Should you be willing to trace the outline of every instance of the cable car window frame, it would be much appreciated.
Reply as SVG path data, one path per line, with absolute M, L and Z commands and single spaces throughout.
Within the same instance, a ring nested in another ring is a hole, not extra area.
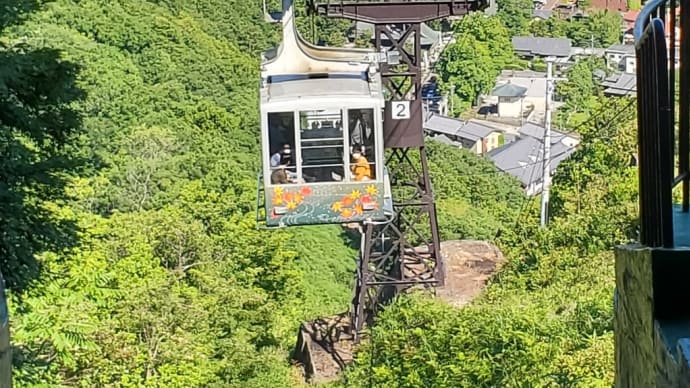
M 320 183 L 346 183 L 348 161 L 345 156 L 348 150 L 346 138 L 348 133 L 348 129 L 345 122 L 346 118 L 346 110 L 339 107 L 337 108 L 311 109 L 301 109 L 297 111 L 299 115 L 299 133 L 295 134 L 295 138 L 299 140 L 299 146 L 296 150 L 296 154 L 301 163 L 301 168 L 298 172 L 298 176 L 307 184 Z M 323 149 L 326 148 L 340 148 L 340 164 L 305 164 L 305 158 L 304 149 Z M 332 179 L 312 181 L 307 181 L 304 169 L 313 170 L 334 167 L 342 167 L 343 169 L 341 180 Z M 340 137 L 321 137 L 319 131 L 324 127 L 315 128 L 310 128 L 309 119 L 315 119 L 314 122 L 322 123 L 325 121 L 331 121 L 333 125 L 327 128 L 338 131 L 338 127 L 335 123 L 340 122 Z M 330 144 L 304 146 L 305 143 L 314 143 L 318 144 L 320 142 L 338 142 L 341 144 L 330 145 Z M 301 136 L 308 131 L 316 131 L 317 136 L 308 138 Z M 297 126 L 294 130 L 297 132 Z
M 383 180 L 383 160 L 384 156 L 383 143 L 383 106 L 377 99 L 356 97 L 344 104 L 342 99 L 348 100 L 350 96 L 343 96 L 337 100 L 323 99 L 307 99 L 297 102 L 282 101 L 263 105 L 260 111 L 261 134 L 263 151 L 262 156 L 263 174 L 268 178 L 264 180 L 265 187 L 271 187 L 297 185 L 308 185 L 313 186 L 349 184 L 360 184 L 367 181 L 355 181 L 351 174 L 351 167 L 349 115 L 349 110 L 358 110 L 369 109 L 373 110 L 374 162 L 369 161 L 370 165 L 374 164 L 374 178 L 370 182 L 378 182 Z M 300 111 L 337 110 L 341 112 L 343 131 L 343 153 L 345 173 L 341 181 L 330 181 L 308 182 L 303 179 L 302 148 L 301 128 Z M 287 113 L 288 111 L 293 113 L 295 135 L 294 140 L 293 158 L 295 170 L 300 181 L 296 183 L 273 184 L 270 179 L 271 172 L 270 161 L 268 115 L 274 113 Z
M 380 145 L 376 131 L 377 109 L 373 107 L 369 108 L 361 108 L 351 107 L 347 109 L 348 131 L 348 142 L 353 138 L 354 128 L 349 128 L 351 121 L 350 112 L 359 111 L 357 116 L 361 126 L 360 151 L 362 155 L 366 158 L 372 177 L 367 180 L 358 180 L 354 179 L 355 174 L 354 169 L 350 166 L 350 181 L 355 182 L 376 181 L 380 175 L 377 167 L 379 159 L 384 158 L 383 152 L 377 153 L 377 145 Z M 368 114 L 371 121 L 371 145 L 367 144 L 368 137 L 366 135 L 368 125 L 363 112 L 368 110 Z M 351 144 L 347 151 L 351 153 L 349 160 L 352 161 L 352 154 L 355 149 L 355 144 Z M 371 153 L 367 153 L 367 148 L 370 146 L 373 153 L 373 158 Z M 382 134 L 382 122 L 379 130 Z M 350 164 L 357 167 L 357 162 Z M 355 127 L 357 123 L 355 120 Z

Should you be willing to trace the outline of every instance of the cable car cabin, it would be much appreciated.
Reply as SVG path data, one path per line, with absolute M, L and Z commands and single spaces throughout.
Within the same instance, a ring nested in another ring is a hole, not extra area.
M 384 219 L 384 172 L 382 122 L 383 99 L 380 82 L 370 80 L 366 73 L 346 75 L 342 74 L 316 78 L 305 76 L 270 79 L 261 101 L 261 114 L 266 221 L 268 226 L 279 226 L 349 222 Z
M 302 39 L 295 28 L 292 0 L 283 0 L 282 26 L 283 36 L 280 46 L 265 53 L 261 65 L 260 103 L 263 168 L 262 172 L 267 226 L 281 226 L 354 222 L 370 219 L 374 221 L 384 220 L 384 198 L 388 215 L 392 205 L 386 183 L 383 155 L 382 115 L 384 104 L 383 90 L 380 76 L 377 72 L 379 54 L 372 50 L 320 47 L 312 45 Z

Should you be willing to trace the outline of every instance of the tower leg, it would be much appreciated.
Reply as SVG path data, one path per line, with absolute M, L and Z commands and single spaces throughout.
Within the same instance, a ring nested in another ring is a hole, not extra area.
M 380 306 L 389 302 L 399 293 L 414 287 L 433 288 L 444 284 L 445 269 L 440 252 L 440 242 L 433 194 L 431 190 L 426 153 L 423 147 L 418 148 L 397 148 L 392 150 L 387 161 L 394 202 L 394 217 L 386 223 L 365 223 L 362 237 L 361 249 L 358 260 L 356 281 L 351 311 L 353 333 L 356 344 L 360 340 L 362 328 L 371 323 L 371 318 Z

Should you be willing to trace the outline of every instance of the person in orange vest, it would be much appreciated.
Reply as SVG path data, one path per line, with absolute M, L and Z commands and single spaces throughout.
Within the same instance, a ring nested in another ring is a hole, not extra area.
M 353 175 L 355 181 L 370 180 L 372 179 L 372 175 L 371 168 L 367 159 L 361 152 L 359 149 L 355 148 L 352 154 L 352 156 L 354 163 L 351 168 Z

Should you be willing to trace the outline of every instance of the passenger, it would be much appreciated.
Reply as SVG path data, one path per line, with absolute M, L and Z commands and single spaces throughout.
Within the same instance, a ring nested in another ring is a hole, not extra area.
M 354 163 L 351 168 L 355 181 L 360 181 L 371 180 L 372 178 L 371 168 L 367 159 L 356 147 L 353 153 L 352 152 L 352 156 Z
M 298 180 L 297 174 L 288 170 L 287 168 L 290 161 L 289 155 L 283 154 L 281 157 L 279 164 L 276 168 L 274 168 L 271 174 L 271 184 L 281 184 L 296 183 Z
M 291 148 L 289 144 L 284 144 L 282 148 L 271 156 L 270 160 L 270 164 L 272 168 L 276 168 L 282 163 L 280 163 L 286 154 L 287 155 L 289 160 L 289 156 L 291 153 Z
M 287 143 L 284 149 L 271 156 L 271 183 L 275 185 L 281 184 L 282 185 L 290 183 L 295 183 L 298 181 L 297 174 L 287 169 L 290 162 L 290 147 Z M 278 158 L 273 158 L 278 154 Z
M 271 183 L 274 184 L 286 184 L 291 183 L 288 177 L 287 172 L 285 168 L 279 168 L 275 170 L 274 170 L 271 175 Z

